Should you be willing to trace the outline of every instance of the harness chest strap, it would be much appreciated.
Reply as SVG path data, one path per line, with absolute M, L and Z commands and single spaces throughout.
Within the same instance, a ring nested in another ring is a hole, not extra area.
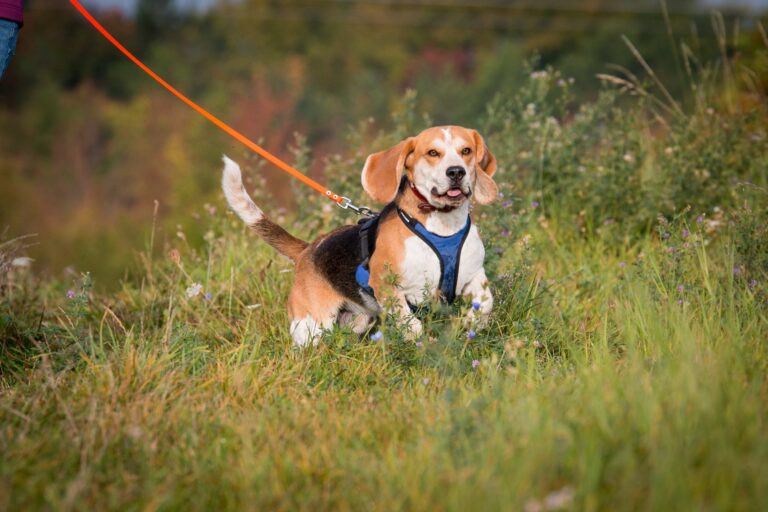
M 434 252 L 440 262 L 440 280 L 438 285 L 443 299 L 451 304 L 455 299 L 461 253 L 462 249 L 471 227 L 471 219 L 468 215 L 466 225 L 455 234 L 448 236 L 441 236 L 430 232 L 420 223 L 398 208 L 397 213 L 402 222 Z M 355 274 L 356 280 L 361 289 L 373 297 L 374 293 L 369 283 L 370 275 L 368 264 L 375 245 L 375 240 L 381 215 L 361 223 L 360 238 L 362 262 L 358 266 Z

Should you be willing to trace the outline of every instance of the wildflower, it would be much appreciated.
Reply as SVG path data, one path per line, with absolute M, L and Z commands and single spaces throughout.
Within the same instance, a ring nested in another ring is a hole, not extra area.
M 531 202 L 531 207 L 535 209 L 536 208 L 541 204 L 539 202 L 534 200 L 534 201 Z
M 501 231 L 500 236 L 506 238 L 510 236 L 510 232 L 506 229 Z
M 698 215 L 696 219 L 696 222 L 700 224 L 704 222 L 704 217 L 702 215 Z
M 34 260 L 29 257 L 24 256 L 20 257 L 17 257 L 12 260 L 11 266 L 17 268 L 29 268 Z
M 626 262 L 622 261 L 620 262 L 619 263 L 619 267 L 623 269 L 624 268 L 626 267 Z
M 688 230 L 684 228 L 681 234 L 682 238 L 687 238 L 689 236 L 689 232 Z
M 425 386 L 429 384 L 430 380 L 429 378 L 425 377 L 422 381 Z
M 173 249 L 169 251 L 168 256 L 170 260 L 176 264 L 180 264 L 181 260 L 180 252 L 176 249 Z
M 683 293 L 684 291 L 684 285 L 681 284 L 677 286 L 677 290 L 679 293 Z
M 371 340 L 375 342 L 379 341 L 383 338 L 383 334 L 382 331 L 379 330 L 370 336 Z
M 661 236 L 662 239 L 664 240 L 668 240 L 671 236 L 672 235 L 668 232 L 664 232 Z
M 683 305 L 683 301 L 682 299 L 678 299 L 677 302 L 678 305 Z
M 421 348 L 423 348 L 423 342 L 419 341 L 415 343 L 416 347 L 420 349 Z
M 734 266 L 733 268 L 733 272 L 734 276 L 739 276 L 742 272 L 742 270 L 740 266 Z
M 473 310 L 477 311 L 481 308 L 481 304 L 478 302 L 473 300 L 472 305 Z
M 76 293 L 75 291 L 70 289 L 70 290 L 67 291 L 66 295 L 68 299 L 73 299 L 76 297 Z
M 193 298 L 199 295 L 203 290 L 203 286 L 199 283 L 193 283 L 191 286 L 186 289 L 186 293 L 188 297 L 189 298 Z
M 513 204 L 513 202 L 509 200 L 502 202 L 502 206 L 505 208 L 508 208 L 512 206 Z
M 576 494 L 574 488 L 570 486 L 566 486 L 549 494 L 544 499 L 544 506 L 545 510 L 560 510 L 569 508 L 574 500 Z
M 504 198 L 504 196 L 503 192 L 499 192 L 498 194 L 498 198 L 500 199 Z
M 467 337 L 470 341 L 471 340 L 475 339 L 477 335 L 475 331 L 473 330 L 469 330 L 467 333 Z
M 480 361 L 476 359 L 474 359 L 471 364 L 473 369 L 475 369 L 480 365 Z
M 205 299 L 209 301 L 212 300 L 212 294 L 211 292 L 207 292 L 204 297 Z

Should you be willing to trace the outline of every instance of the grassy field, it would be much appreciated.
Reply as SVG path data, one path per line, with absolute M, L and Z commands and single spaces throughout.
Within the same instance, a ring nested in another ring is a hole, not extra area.
M 469 510 L 759 510 L 768 502 L 768 285 L 765 109 L 744 96 L 739 102 L 697 95 L 689 104 L 620 101 L 608 90 L 593 104 L 575 105 L 569 100 L 567 79 L 550 70 L 533 71 L 527 89 L 495 98 L 481 127 L 501 164 L 499 202 L 475 211 L 486 244 L 496 303 L 490 327 L 473 335 L 460 326 L 458 309 L 434 305 L 426 315 L 428 334 L 418 344 L 404 339 L 396 318 L 384 319 L 381 340 L 358 339 L 347 331 L 329 333 L 318 348 L 300 352 L 292 349 L 284 303 L 292 277 L 290 264 L 252 236 L 220 205 L 192 208 L 209 233 L 196 244 L 180 233 L 161 244 L 149 233 L 147 247 L 117 293 L 96 293 L 88 276 L 70 281 L 42 279 L 9 263 L 23 251 L 19 242 L 3 244 L 0 373 L 0 510 L 42 509 Z M 278 220 L 306 237 L 350 219 L 311 200 L 297 216 Z M 327 162 L 333 185 L 357 198 L 362 152 Z M 397 132 L 381 136 L 382 145 L 416 129 L 421 121 L 404 117 Z M 257 201 L 269 206 L 268 191 L 256 187 Z

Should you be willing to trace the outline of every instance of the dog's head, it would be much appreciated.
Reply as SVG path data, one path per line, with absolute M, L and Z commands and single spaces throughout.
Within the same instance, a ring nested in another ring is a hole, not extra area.
M 429 202 L 437 208 L 460 206 L 472 196 L 481 204 L 488 204 L 498 196 L 498 189 L 492 177 L 496 170 L 496 160 L 485 144 L 483 139 L 476 131 L 456 126 L 430 128 L 415 136 L 404 140 L 392 148 L 369 156 L 362 171 L 362 184 L 366 192 L 377 202 L 387 203 L 395 199 L 404 171 L 410 181 Z

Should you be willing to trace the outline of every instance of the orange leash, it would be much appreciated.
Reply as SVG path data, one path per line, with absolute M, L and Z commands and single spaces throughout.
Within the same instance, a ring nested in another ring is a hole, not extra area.
M 328 198 L 344 209 L 349 208 L 358 213 L 365 214 L 371 210 L 353 205 L 349 198 L 343 197 L 326 188 L 286 163 L 249 139 L 198 105 L 168 83 L 143 63 L 120 43 L 82 6 L 78 0 L 70 0 L 70 2 L 86 19 L 97 30 L 120 51 L 142 70 L 183 102 L 235 139 L 283 171 L 289 174 Z

